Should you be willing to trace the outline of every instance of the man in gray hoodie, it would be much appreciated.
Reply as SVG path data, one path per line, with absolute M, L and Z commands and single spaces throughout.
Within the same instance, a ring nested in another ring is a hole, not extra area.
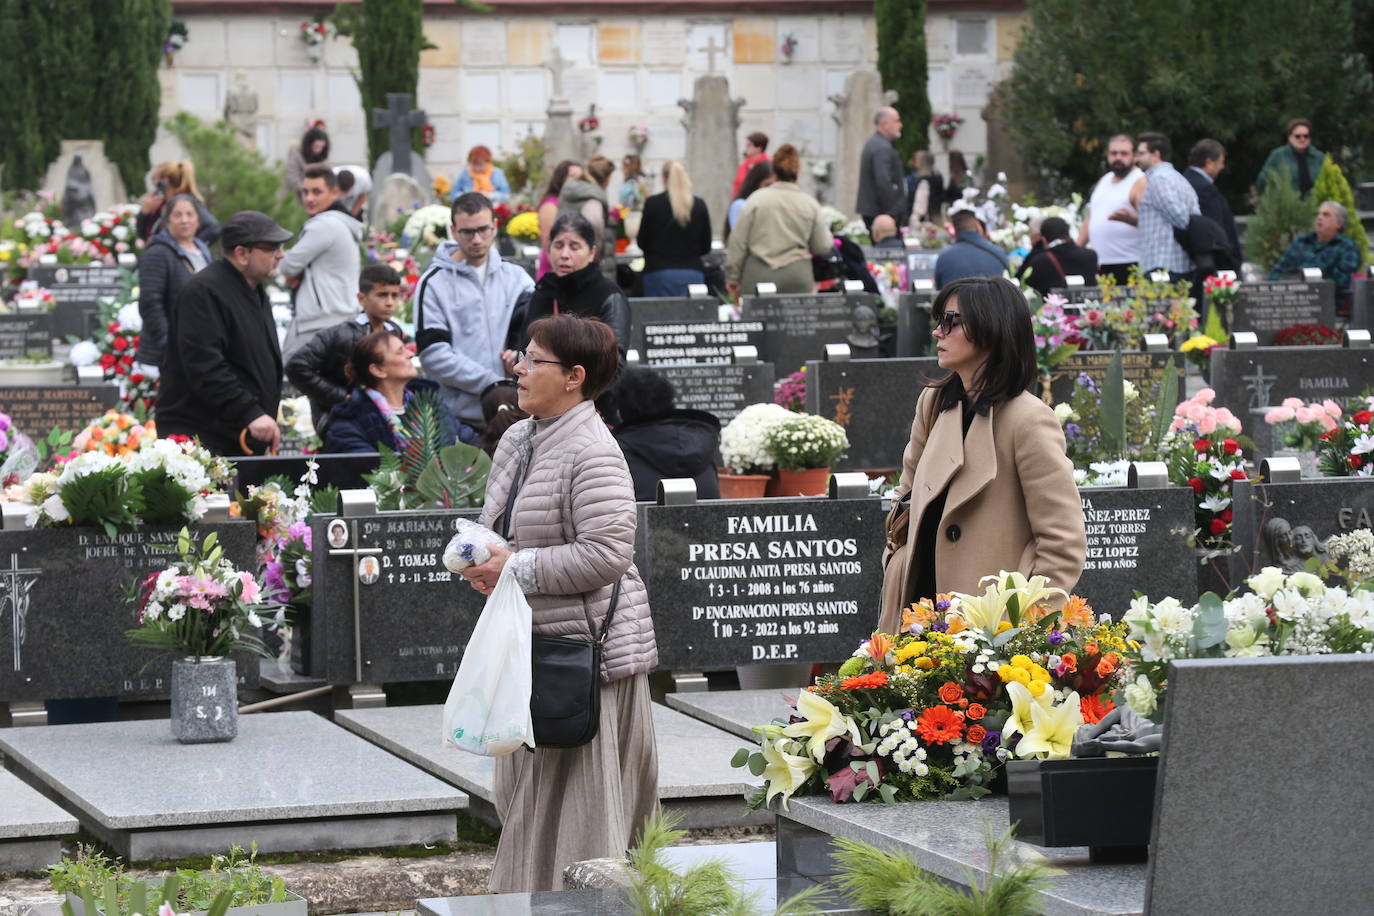
M 359 244 L 363 231 L 362 223 L 339 203 L 340 193 L 336 174 L 328 165 L 316 164 L 306 168 L 301 190 L 302 201 L 310 217 L 302 229 L 299 239 L 282 260 L 280 270 L 290 288 L 295 289 L 295 315 L 282 348 L 284 355 L 289 355 L 313 337 L 317 332 L 354 316 L 357 309 L 358 277 L 361 269 Z
M 502 352 L 513 346 L 511 328 L 523 324 L 523 311 L 535 283 L 520 266 L 503 260 L 492 248 L 497 233 L 491 201 L 479 192 L 468 192 L 457 197 L 452 204 L 450 239 L 441 243 L 432 261 L 419 280 L 415 296 L 416 344 L 425 375 L 439 384 L 446 404 L 459 427 L 459 437 L 471 443 L 484 424 L 480 400 L 485 390 L 508 375 Z

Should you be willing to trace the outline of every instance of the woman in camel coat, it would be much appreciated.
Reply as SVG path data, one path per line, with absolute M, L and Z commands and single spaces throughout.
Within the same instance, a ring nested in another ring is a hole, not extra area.
M 905 457 L 897 496 L 910 504 L 905 545 L 888 544 L 879 629 L 892 634 L 900 625 L 901 610 L 920 598 L 953 591 L 977 594 L 979 578 L 1004 570 L 1046 576 L 1052 586 L 1071 591 L 1080 577 L 1086 554 L 1085 522 L 1060 426 L 1050 408 L 1028 391 L 1036 376 L 1033 330 L 1023 296 L 1003 278 L 970 278 L 945 286 L 933 305 L 938 362 L 950 375 L 921 392 Z M 904 506 L 899 501 L 892 513 L 895 519 Z

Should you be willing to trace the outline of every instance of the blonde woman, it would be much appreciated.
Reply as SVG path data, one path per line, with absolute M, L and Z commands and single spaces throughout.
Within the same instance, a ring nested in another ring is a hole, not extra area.
M 140 202 L 140 211 L 136 219 L 136 229 L 139 237 L 146 241 L 167 227 L 164 208 L 166 202 L 179 195 L 189 195 L 195 202 L 199 226 L 195 236 L 207 245 L 213 245 L 220 235 L 220 224 L 205 206 L 203 197 L 196 184 L 194 167 L 190 161 L 162 161 L 155 166 L 148 178 L 149 189 Z
M 708 209 L 702 198 L 693 195 L 691 179 L 681 161 L 673 160 L 664 165 L 662 176 L 666 191 L 646 198 L 637 241 L 644 254 L 643 290 L 645 297 L 685 297 L 690 284 L 704 283 L 701 258 L 711 249 L 711 233 Z

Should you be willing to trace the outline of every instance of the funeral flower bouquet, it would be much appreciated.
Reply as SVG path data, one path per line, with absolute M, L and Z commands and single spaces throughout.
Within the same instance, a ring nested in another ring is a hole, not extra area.
M 1162 448 L 1172 484 L 1192 487 L 1196 498 L 1195 529 L 1190 540 L 1213 555 L 1231 551 L 1232 487 L 1235 481 L 1248 479 L 1244 466 L 1244 454 L 1237 437 L 1241 432 L 1241 422 L 1226 408 L 1211 408 L 1216 393 L 1208 387 L 1177 406 Z
M 176 557 L 172 565 L 149 575 L 136 585 L 129 597 L 136 610 L 136 626 L 126 634 L 134 643 L 184 657 L 223 657 L 237 650 L 250 650 L 266 656 L 266 649 L 251 629 L 262 626 L 257 611 L 263 601 L 259 583 L 250 572 L 237 570 L 225 557 L 214 532 L 198 543 L 184 527 L 173 545 L 158 545 Z
M 258 568 L 264 587 L 264 601 L 278 607 L 275 624 L 294 624 L 297 613 L 312 604 L 312 554 L 313 538 L 310 520 L 315 511 L 333 511 L 337 504 L 337 488 L 330 486 L 312 492 L 312 486 L 318 483 L 317 463 L 310 457 L 304 474 L 293 490 L 287 490 L 291 482 L 285 478 L 269 478 L 260 486 L 250 485 L 238 505 L 240 516 L 255 521 L 258 535 L 256 554 Z
M 1266 567 L 1245 581 L 1252 591 L 1225 600 L 1210 592 L 1189 608 L 1173 597 L 1154 602 L 1143 596 L 1134 599 L 1122 622 L 1128 626 L 1127 665 L 1121 699 L 1140 715 L 1162 721 L 1169 662 L 1180 659 L 1374 652 L 1374 583 L 1367 578 L 1374 572 L 1374 540 L 1367 529 L 1344 536 L 1349 544 L 1332 537 L 1341 556 L 1352 560 L 1346 571 L 1349 588 L 1328 587 L 1318 575 L 1305 571 L 1287 575 L 1278 567 Z
M 768 436 L 773 427 L 796 416 L 792 411 L 776 404 L 755 404 L 745 408 L 722 429 L 720 450 L 725 466 L 737 474 L 770 474 L 777 464 L 768 447 Z
M 1231 327 L 1233 305 L 1237 296 L 1240 285 L 1232 276 L 1210 275 L 1205 278 L 1203 288 L 1204 298 L 1210 312 L 1215 311 L 1218 317 L 1224 317 L 1224 327 Z M 1208 317 L 1210 323 L 1212 318 L 1210 313 Z
M 1304 403 L 1300 398 L 1285 398 L 1281 405 L 1270 410 L 1264 416 L 1265 422 L 1275 428 L 1275 435 L 1288 447 L 1309 450 L 1316 448 L 1325 434 L 1337 428 L 1337 422 L 1342 413 L 1340 406 L 1330 399 L 1320 402 Z
M 1318 454 L 1319 468 L 1323 476 L 1374 476 L 1374 411 L 1362 408 L 1321 435 Z
M 1140 349 L 1145 334 L 1162 333 L 1174 340 L 1197 329 L 1198 317 L 1194 300 L 1189 294 L 1189 283 L 1185 280 L 1173 284 L 1151 280 L 1143 276 L 1137 268 L 1132 268 L 1128 283 L 1120 286 L 1109 276 L 1099 278 L 1102 306 L 1085 308 L 1077 323 L 1078 332 L 1089 340 L 1092 349 Z
M 1009 757 L 1068 758 L 1073 735 L 1084 722 L 1095 723 L 1114 707 L 1110 694 L 1121 684 L 1125 626 L 1097 620 L 1086 602 L 1049 587 L 1045 578 L 1004 572 L 982 579 L 983 595 L 942 594 L 936 602 L 922 601 L 903 612 L 902 631 L 894 635 L 874 633 L 835 674 L 821 677 L 797 697 L 794 716 L 755 729 L 762 737 L 760 750 L 740 749 L 732 762 L 765 779 L 748 800 L 751 807 L 765 806 L 776 796 L 829 792 L 835 802 L 878 800 L 888 803 L 937 798 L 967 799 L 984 795 L 996 769 Z M 1066 598 L 1063 610 L 1049 611 L 1044 602 Z
M 824 417 L 806 414 L 795 414 L 790 418 L 772 427 L 767 434 L 767 449 L 777 467 L 786 470 L 801 470 L 832 467 L 850 445 L 844 427 Z
M 510 220 L 506 227 L 506 231 L 511 237 L 526 243 L 538 242 L 539 236 L 539 231 L 537 214 L 533 211 L 527 209 L 515 214 Z
M 774 402 L 792 412 L 797 413 L 804 413 L 806 394 L 806 367 L 804 366 L 796 372 L 792 373 L 777 383 L 774 390 Z
M 1210 353 L 1212 349 L 1220 345 L 1219 341 L 1206 334 L 1194 334 L 1179 345 L 1179 349 L 1191 363 L 1204 373 L 1210 369 Z
M 1033 311 L 1032 318 L 1038 368 L 1042 378 L 1047 379 L 1054 368 L 1089 342 L 1078 333 L 1076 319 L 1065 312 L 1064 306 L 1068 302 L 1063 296 L 1052 294 L 1047 296 L 1039 309 Z
M 402 245 L 419 246 L 434 249 L 443 241 L 448 239 L 448 228 L 451 222 L 450 206 L 439 204 L 435 204 L 417 208 L 407 216 L 401 234 Z

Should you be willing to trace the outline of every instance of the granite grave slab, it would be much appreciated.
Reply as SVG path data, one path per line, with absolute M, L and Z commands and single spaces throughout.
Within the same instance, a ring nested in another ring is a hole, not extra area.
M 1374 655 L 1339 655 L 1183 660 L 1171 665 L 1145 902 L 1149 913 L 1242 913 L 1260 916 L 1301 913 L 1366 913 L 1374 896 L 1374 875 L 1361 848 L 1348 840 L 1367 830 L 1369 812 L 1374 809 L 1374 783 L 1352 773 L 1345 761 L 1364 758 L 1370 750 L 1371 715 L 1350 700 L 1374 693 Z M 1305 786 L 1330 786 L 1327 791 L 1294 791 L 1298 775 Z M 1288 726 L 1302 721 L 1305 738 L 1296 741 Z
M 1276 446 L 1272 429 L 1263 419 L 1267 410 L 1290 397 L 1299 397 L 1305 402 L 1330 398 L 1341 404 L 1374 385 L 1374 349 L 1327 346 L 1263 347 L 1247 350 L 1215 349 L 1211 351 L 1210 383 L 1217 395 L 1215 405 L 1229 407 L 1241 420 L 1245 434 L 1253 440 L 1260 455 L 1272 455 Z
M 629 299 L 632 325 L 631 346 L 643 353 L 645 345 L 644 331 L 647 325 L 658 323 L 689 323 L 694 324 L 718 322 L 721 302 L 713 297 L 698 298 L 680 297 L 636 297 Z
M 1371 303 L 1371 295 L 1374 291 L 1374 279 L 1366 277 L 1355 277 L 1352 281 L 1351 309 L 1347 327 L 1354 329 L 1371 329 L 1371 321 L 1374 316 L 1374 303 Z
M 1162 380 L 1164 371 L 1172 364 L 1177 376 L 1177 401 L 1181 402 L 1186 396 L 1186 362 L 1181 354 L 1164 351 L 1122 351 L 1122 376 L 1144 394 L 1150 394 Z M 1100 391 L 1109 364 L 1116 352 L 1080 350 L 1066 358 L 1051 370 L 1050 385 L 1053 403 L 1067 402 L 1071 397 L 1080 375 L 1088 375 Z
M 313 584 L 314 604 L 309 616 L 309 669 L 301 673 L 324 678 L 331 684 L 398 682 L 453 678 L 467 641 L 486 600 L 443 566 L 441 557 L 459 517 L 475 518 L 477 510 L 387 512 L 348 520 L 319 514 L 312 521 Z M 361 554 L 331 554 L 331 550 L 357 550 L 369 551 Z M 355 653 L 355 625 L 361 640 L 361 654 Z
M 228 845 L 257 843 L 260 852 L 375 847 L 451 840 L 457 831 L 454 812 L 467 806 L 468 796 L 312 712 L 286 712 L 241 716 L 238 738 L 225 744 L 180 745 L 163 719 L 0 730 L 0 746 L 7 766 L 72 808 L 83 826 L 126 859 L 138 861 L 222 852 Z
M 1233 489 L 1233 539 L 1240 549 L 1231 559 L 1231 582 L 1235 584 L 1265 566 L 1277 566 L 1288 572 L 1302 571 L 1309 558 L 1327 559 L 1325 544 L 1331 536 L 1374 526 L 1374 478 L 1367 477 L 1316 478 L 1292 483 L 1261 483 L 1254 481 L 1237 481 Z
M 769 822 L 766 813 L 747 813 L 741 799 L 748 789 L 749 774 L 728 764 L 741 743 L 735 736 L 656 703 L 653 712 L 659 767 L 658 785 L 660 801 L 683 814 L 686 827 L 711 827 Z M 494 821 L 494 760 L 442 746 L 442 705 L 340 710 L 336 714 L 336 722 L 414 765 L 459 788 L 473 798 L 472 813 Z
M 90 337 L 101 300 L 120 296 L 126 284 L 126 272 L 123 268 L 100 265 L 40 265 L 29 268 L 27 278 L 52 293 L 56 304 L 52 314 L 53 334 L 61 340 L 72 334 L 82 338 Z
M 676 692 L 667 694 L 664 698 L 670 707 L 710 725 L 748 741 L 759 741 L 759 736 L 753 727 L 770 723 L 776 718 L 788 718 L 794 711 L 787 701 L 795 698 L 797 690 L 755 689 Z
M 111 385 L 80 386 L 76 385 L 54 385 L 50 386 L 0 386 L 0 411 L 10 416 L 13 426 L 33 439 L 44 438 L 53 427 L 76 433 L 119 402 L 118 387 Z
M 770 295 L 741 296 L 741 320 L 764 322 L 765 332 L 759 357 L 774 364 L 782 374 L 793 373 L 808 361 L 823 358 L 827 344 L 851 343 L 851 336 L 858 340 L 862 325 L 866 320 L 876 329 L 878 306 L 872 293 L 856 294 Z M 857 311 L 861 307 L 872 313 L 866 316 Z
M 733 362 L 733 347 L 746 345 L 761 348 L 766 328 L 762 322 L 754 321 L 721 322 L 712 321 L 697 323 L 667 322 L 650 322 L 642 327 L 644 339 L 640 352 L 642 364 L 653 366 L 665 364 L 728 364 Z
M 63 836 L 76 833 L 79 824 L 69 813 L 26 784 L 17 775 L 0 769 L 0 797 L 5 800 L 0 806 L 0 872 L 37 871 L 60 861 L 63 855 L 61 840 Z
M 834 466 L 838 471 L 892 469 L 901 467 L 903 453 L 909 441 L 917 400 L 928 379 L 935 380 L 948 375 L 934 357 L 873 359 L 831 362 L 813 361 L 807 363 L 807 412 L 831 419 L 846 429 L 850 447 Z
M 1275 333 L 1290 326 L 1300 324 L 1321 324 L 1329 327 L 1334 324 L 1334 284 L 1328 280 L 1315 281 L 1285 280 L 1286 281 L 1241 283 L 1238 287 L 1230 318 L 1232 331 L 1251 331 L 1257 334 L 1260 346 L 1273 345 Z
M 21 311 L 13 314 L 0 315 L 0 360 L 39 356 L 52 357 L 53 321 L 51 313 L 38 311 Z
M 772 402 L 775 374 L 775 367 L 770 363 L 723 365 L 706 365 L 684 364 L 659 365 L 654 368 L 671 381 L 675 390 L 677 407 L 701 410 L 715 415 L 724 426 L 750 404 Z
M 640 564 L 654 611 L 661 669 L 703 669 L 762 663 L 841 661 L 870 633 L 878 615 L 884 511 L 878 498 L 833 500 L 778 500 L 710 502 L 679 506 L 642 505 L 640 526 L 646 545 Z
M 135 618 L 124 597 L 125 587 L 168 564 L 168 555 L 153 546 L 174 542 L 178 528 L 147 527 L 119 533 L 113 540 L 99 528 L 60 528 L 0 531 L 0 701 L 112 696 L 137 697 L 167 696 L 171 659 L 153 650 L 135 646 L 124 636 Z M 245 520 L 191 526 L 199 537 L 215 531 L 227 557 L 239 569 L 255 569 L 256 526 Z M 258 669 L 256 656 L 239 656 L 240 687 L 256 686 Z
M 909 280 L 914 281 L 918 279 L 934 279 L 935 263 L 939 255 L 944 249 L 934 250 L 929 249 L 912 251 L 908 248 L 907 255 L 907 263 Z
M 1081 488 L 1080 493 L 1087 531 L 1087 557 L 1082 575 L 1072 592 L 1086 599 L 1098 614 L 1108 613 L 1118 621 L 1127 610 L 1136 589 L 1156 599 L 1172 595 L 1187 605 L 1196 600 L 1198 593 L 1198 565 L 1194 551 L 1180 533 L 1194 528 L 1194 494 L 1189 487 L 1139 488 Z
M 931 312 L 936 290 L 931 288 L 902 293 L 898 300 L 898 316 L 894 355 L 898 357 L 919 357 L 928 355 L 931 342 L 932 319 Z

